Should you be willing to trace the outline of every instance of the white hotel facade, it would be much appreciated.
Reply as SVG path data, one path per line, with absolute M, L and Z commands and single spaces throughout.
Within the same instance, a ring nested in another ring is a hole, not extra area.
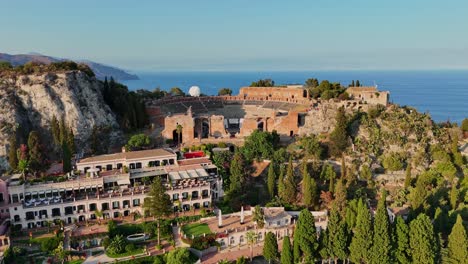
M 9 198 L 8 209 L 10 215 L 11 225 L 20 225 L 24 228 L 46 227 L 48 221 L 62 220 L 67 224 L 85 221 L 89 219 L 97 219 L 96 210 L 102 212 L 104 218 L 115 218 L 136 213 L 144 214 L 142 206 L 149 189 L 150 181 L 156 177 L 160 177 L 167 191 L 173 202 L 174 211 L 184 211 L 201 208 L 210 208 L 213 200 L 223 197 L 222 180 L 218 175 L 216 166 L 206 157 L 177 160 L 177 154 L 168 149 L 154 149 L 131 152 L 125 152 L 91 157 L 80 160 L 76 165 L 80 173 L 63 182 L 55 182 L 35 184 L 21 184 L 18 177 L 12 177 L 8 183 L 8 194 Z

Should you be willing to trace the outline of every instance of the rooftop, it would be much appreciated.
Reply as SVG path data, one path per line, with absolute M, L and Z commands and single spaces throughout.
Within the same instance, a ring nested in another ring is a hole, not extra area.
M 164 149 L 151 149 L 149 150 L 133 151 L 127 152 L 123 152 L 115 153 L 111 154 L 101 155 L 85 158 L 79 161 L 79 163 L 101 162 L 103 161 L 126 160 L 138 159 L 148 157 L 161 156 L 165 156 L 174 155 L 174 153 L 168 150 Z
M 368 86 L 370 87 L 351 87 L 347 88 L 346 92 L 378 92 L 377 88 L 373 86 Z

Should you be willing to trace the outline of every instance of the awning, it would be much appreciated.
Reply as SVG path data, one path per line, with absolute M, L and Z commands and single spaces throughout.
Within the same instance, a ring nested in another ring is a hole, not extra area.
M 117 181 L 118 185 L 129 185 L 130 184 L 130 180 L 128 179 L 121 179 L 123 180 L 119 180 Z

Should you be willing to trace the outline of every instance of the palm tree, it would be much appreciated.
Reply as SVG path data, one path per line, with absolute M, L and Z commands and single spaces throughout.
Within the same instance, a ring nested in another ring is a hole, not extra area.
M 101 224 L 101 217 L 103 217 L 103 212 L 101 210 L 97 210 L 96 209 L 95 214 L 98 219 L 99 225 Z
M 178 144 L 179 148 L 182 140 L 181 137 L 181 136 L 183 128 L 183 126 L 179 124 L 176 127 L 176 132 L 178 136 Z
M 250 248 L 250 261 L 252 261 L 253 255 L 253 246 L 257 241 L 257 234 L 253 231 L 248 231 L 246 234 L 246 236 L 247 242 Z

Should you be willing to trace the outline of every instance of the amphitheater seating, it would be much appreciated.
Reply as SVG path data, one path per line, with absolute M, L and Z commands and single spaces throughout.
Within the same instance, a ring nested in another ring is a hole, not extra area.
M 244 103 L 244 105 L 261 105 L 265 102 L 259 101 L 249 100 L 245 100 Z
M 267 101 L 262 107 L 264 108 L 273 109 L 277 109 L 281 107 L 284 103 L 282 102 Z
M 180 103 L 172 103 L 174 104 L 169 104 L 161 105 L 161 108 L 162 112 L 167 113 L 183 113 L 187 111 L 187 108 L 183 105 Z
M 204 103 L 205 107 L 209 110 L 220 109 L 218 108 L 223 108 L 224 105 L 223 105 L 222 101 L 216 100 L 208 100 L 210 101 L 205 101 Z
M 207 112 L 207 110 L 205 106 L 204 106 L 202 102 L 198 101 L 193 101 L 191 102 L 186 102 L 182 103 L 188 108 L 189 107 L 191 107 L 193 112 L 198 113 L 202 113 Z

